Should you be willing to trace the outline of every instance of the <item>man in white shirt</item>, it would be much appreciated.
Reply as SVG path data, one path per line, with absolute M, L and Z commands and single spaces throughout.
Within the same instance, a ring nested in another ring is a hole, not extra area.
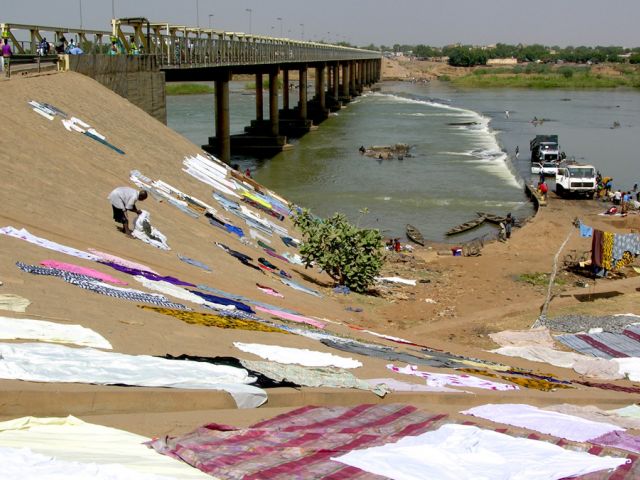
M 118 223 L 122 224 L 122 231 L 127 235 L 131 236 L 131 231 L 127 216 L 127 211 L 132 211 L 137 213 L 138 215 L 143 212 L 136 207 L 136 201 L 144 201 L 148 195 L 145 190 L 138 191 L 129 187 L 118 187 L 109 194 L 108 198 L 112 205 L 113 213 L 113 219 Z

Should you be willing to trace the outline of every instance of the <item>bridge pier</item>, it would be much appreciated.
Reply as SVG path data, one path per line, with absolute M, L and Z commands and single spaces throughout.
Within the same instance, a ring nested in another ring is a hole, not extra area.
M 341 90 L 339 100 L 343 103 L 349 103 L 351 99 L 350 90 L 350 66 L 348 62 L 346 62 L 341 65 L 342 67 L 342 79 Z
M 264 119 L 264 113 L 263 90 L 263 86 L 262 73 L 257 73 L 255 76 L 255 82 L 256 104 L 256 120 L 261 123 Z
M 230 71 L 226 71 L 226 78 L 222 78 L 215 81 L 215 123 L 217 152 L 222 161 L 229 162 L 231 157 L 230 142 L 229 100 L 229 82 L 232 78 Z M 210 138 L 210 144 L 212 143 Z
M 315 67 L 315 96 L 307 103 L 308 107 L 308 118 L 313 121 L 314 124 L 319 124 L 328 118 L 329 114 L 329 110 L 327 107 L 327 97 L 325 76 L 330 76 L 331 69 L 324 64 Z

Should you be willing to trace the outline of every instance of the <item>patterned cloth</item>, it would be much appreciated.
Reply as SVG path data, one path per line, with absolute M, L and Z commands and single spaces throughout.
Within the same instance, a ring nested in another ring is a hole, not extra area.
M 602 267 L 607 270 L 611 270 L 613 265 L 613 254 L 614 234 L 609 232 L 603 232 L 602 261 Z
M 640 437 L 626 432 L 614 431 L 615 432 L 610 432 L 599 437 L 588 440 L 593 444 L 613 447 L 637 453 L 640 453 Z
M 394 404 L 381 405 L 360 405 L 353 407 L 303 407 L 243 429 L 217 424 L 210 424 L 178 437 L 164 437 L 147 443 L 161 453 L 181 460 L 211 475 L 228 480 L 255 480 L 259 479 L 282 480 L 319 478 L 370 480 L 381 478 L 333 461 L 329 458 L 355 449 L 379 445 L 410 435 L 417 435 L 440 425 L 447 415 L 433 415 L 417 411 L 416 407 Z
M 443 374 L 420 371 L 415 365 L 408 365 L 405 367 L 398 367 L 389 363 L 386 368 L 397 373 L 412 375 L 420 377 L 426 380 L 427 385 L 442 386 L 453 386 L 468 387 L 501 391 L 518 390 L 519 386 L 489 381 L 468 375 Z
M 250 371 L 257 371 L 270 378 L 277 381 L 286 380 L 303 386 L 314 387 L 349 388 L 371 391 L 382 398 L 391 391 L 385 384 L 377 384 L 373 385 L 363 380 L 359 379 L 345 369 L 325 367 L 307 367 L 296 365 L 285 365 L 272 362 L 241 360 L 241 365 Z
M 633 256 L 640 254 L 640 234 L 633 234 L 615 234 L 612 253 L 614 260 L 622 259 L 624 252 L 630 252 Z
M 467 373 L 495 378 L 500 378 L 525 388 L 535 389 L 543 391 L 552 391 L 559 388 L 564 389 L 575 388 L 563 383 L 556 383 L 548 381 L 544 379 L 537 378 L 527 378 L 505 375 L 498 375 L 494 373 L 478 369 L 465 368 L 458 370 Z
M 25 264 L 17 261 L 16 265 L 25 272 L 40 275 L 46 275 L 59 277 L 67 282 L 93 292 L 108 296 L 132 301 L 149 303 L 164 307 L 185 310 L 189 308 L 181 304 L 170 302 L 165 296 L 157 294 L 151 294 L 138 290 L 111 286 L 95 280 L 94 278 L 84 275 L 72 273 L 57 269 Z
M 227 328 L 253 331 L 270 332 L 274 332 L 288 334 L 289 332 L 256 321 L 240 319 L 213 314 L 147 306 L 143 305 L 138 305 L 139 308 L 145 309 L 172 316 L 186 323 L 227 329 Z

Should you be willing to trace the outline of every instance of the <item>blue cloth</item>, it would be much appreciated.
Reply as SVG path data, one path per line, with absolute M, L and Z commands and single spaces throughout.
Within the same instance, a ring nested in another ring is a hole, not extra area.
M 584 224 L 581 223 L 579 228 L 580 230 L 580 236 L 584 238 L 588 238 L 592 237 L 593 233 L 593 228 Z
M 194 290 L 188 290 L 191 292 L 199 296 L 205 300 L 209 302 L 221 305 L 230 306 L 234 306 L 238 309 L 250 313 L 256 313 L 249 306 L 243 303 L 234 300 L 205 293 Z
M 629 251 L 631 254 L 636 255 L 640 254 L 640 234 L 614 234 L 614 240 L 612 256 L 615 261 L 619 260 L 622 258 L 625 251 Z
M 209 272 L 213 271 L 210 267 L 203 263 L 197 260 L 184 256 L 177 254 L 178 258 L 182 261 L 189 264 L 203 269 Z
M 231 224 L 225 224 L 226 229 L 229 233 L 233 233 L 237 235 L 241 238 L 244 237 L 244 233 L 242 229 Z

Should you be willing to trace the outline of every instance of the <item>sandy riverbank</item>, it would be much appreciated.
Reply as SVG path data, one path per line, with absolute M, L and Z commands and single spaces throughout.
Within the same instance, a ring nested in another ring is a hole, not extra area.
M 638 215 L 616 220 L 596 215 L 604 208 L 598 202 L 552 198 L 536 217 L 514 233 L 510 242 L 486 245 L 479 257 L 437 256 L 435 249 L 417 249 L 412 256 L 391 257 L 383 273 L 431 281 L 412 287 L 378 288 L 378 295 L 337 295 L 325 274 L 284 264 L 297 281 L 323 292 L 319 299 L 285 287 L 277 278 L 247 268 L 213 245 L 215 240 L 256 257 L 264 254 L 243 244 L 233 236 L 209 225 L 204 218 L 192 219 L 171 206 L 148 199 L 142 206 L 150 212 L 154 223 L 168 238 L 173 250 L 167 253 L 126 238 L 115 229 L 106 196 L 114 186 L 127 185 L 130 169 L 160 179 L 209 202 L 212 189 L 181 172 L 182 157 L 200 152 L 198 148 L 121 98 L 79 74 L 63 73 L 13 79 L 2 83 L 5 101 L 0 117 L 11 126 L 2 137 L 7 146 L 1 153 L 3 199 L 0 226 L 11 225 L 77 248 L 96 248 L 146 264 L 162 273 L 289 308 L 307 315 L 356 325 L 455 353 L 490 359 L 498 358 L 482 350 L 493 346 L 486 334 L 508 328 L 528 328 L 536 319 L 544 296 L 543 289 L 515 280 L 521 273 L 550 272 L 554 253 L 571 230 L 575 216 L 596 227 L 618 232 L 640 227 Z M 318 342 L 294 335 L 201 327 L 185 324 L 171 317 L 140 310 L 135 304 L 84 291 L 54 278 L 29 275 L 16 269 L 15 261 L 36 264 L 46 258 L 70 262 L 66 256 L 12 238 L 0 237 L 0 293 L 16 293 L 33 301 L 25 314 L 15 316 L 81 324 L 103 334 L 118 352 L 136 354 L 240 355 L 232 341 L 267 343 L 336 353 Z M 234 410 L 229 396 L 225 393 L 24 382 L 0 380 L 1 417 L 74 414 L 86 419 L 150 435 L 177 433 L 211 421 L 245 424 L 292 407 L 313 403 L 331 405 L 381 401 L 369 392 L 328 388 L 276 389 L 265 407 L 245 413 Z M 629 404 L 628 395 L 581 387 L 551 393 L 523 390 L 507 395 L 499 392 L 441 395 L 391 394 L 382 401 L 412 403 L 433 411 L 453 411 L 487 402 L 574 403 L 607 406 Z M 587 290 L 573 286 L 569 276 L 565 293 L 551 303 L 550 315 L 577 309 L 597 313 L 637 313 L 639 277 L 615 281 L 601 280 L 587 292 L 620 290 L 623 296 L 582 305 L 570 294 Z M 121 155 L 81 135 L 66 131 L 59 121 L 51 122 L 35 114 L 26 103 L 32 99 L 49 102 L 91 124 L 127 154 Z M 365 364 L 356 374 L 362 379 L 389 376 L 385 360 L 353 355 Z M 547 371 L 570 380 L 580 377 L 572 371 L 508 359 L 510 365 Z M 394 345 L 342 325 L 328 325 L 329 331 Z M 179 261 L 176 252 L 205 261 L 214 269 L 210 274 Z M 285 299 L 269 298 L 256 289 L 255 283 L 265 284 L 285 294 Z M 566 249 L 588 250 L 588 241 L 574 234 Z M 291 251 L 274 238 L 278 251 Z M 363 309 L 359 314 L 346 307 Z M 282 225 L 292 230 L 289 220 Z

